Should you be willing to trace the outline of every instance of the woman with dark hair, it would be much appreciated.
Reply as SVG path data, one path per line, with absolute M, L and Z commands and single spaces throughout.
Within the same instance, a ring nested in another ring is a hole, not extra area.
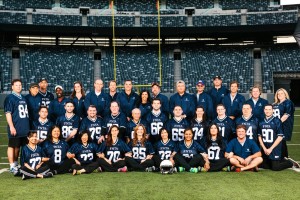
M 151 99 L 150 94 L 148 90 L 142 90 L 139 96 L 139 98 L 136 105 L 136 108 L 139 108 L 141 111 L 141 117 L 142 119 L 146 119 L 146 116 L 150 113 L 152 108 L 151 103 Z
M 75 106 L 74 112 L 80 119 L 81 121 L 85 116 L 86 118 L 86 112 L 84 104 L 85 95 L 85 91 L 84 91 L 82 83 L 79 81 L 75 81 L 77 82 L 74 82 L 73 90 L 70 96 L 70 101 L 71 99 Z
M 201 168 L 201 171 L 207 171 L 209 172 L 220 171 L 224 168 L 225 171 L 230 171 L 230 163 L 228 159 L 224 157 L 225 153 L 226 147 L 223 141 L 223 139 L 220 133 L 218 125 L 216 123 L 212 123 L 209 127 L 207 137 L 206 135 L 206 140 L 205 149 L 208 156 L 209 161 L 206 166 L 203 167 L 205 168 Z
M 194 137 L 194 141 L 197 141 L 199 144 L 204 145 L 205 141 L 205 138 L 207 133 L 208 123 L 206 120 L 206 114 L 204 110 L 204 107 L 200 105 L 201 106 L 197 106 L 195 113 L 195 117 L 194 118 L 191 122 L 191 126 L 190 127 L 192 128 Z
M 179 142 L 178 145 L 174 159 L 177 167 L 178 165 L 178 170 L 179 172 L 188 171 L 192 173 L 198 173 L 201 167 L 205 166 L 209 163 L 208 157 L 203 148 L 200 144 L 193 140 L 193 132 L 191 128 L 188 128 L 184 130 L 184 140 Z
M 98 150 L 98 146 L 94 143 L 92 141 L 89 131 L 85 130 L 78 134 L 78 142 L 72 145 L 67 154 L 68 158 L 74 158 L 76 164 L 72 165 L 73 173 L 73 175 L 78 175 L 84 173 L 90 173 L 97 169 L 99 166 L 98 162 L 95 161 L 99 153 Z
M 50 170 L 49 166 L 43 163 L 46 161 L 46 160 L 43 152 L 41 147 L 37 145 L 38 141 L 37 134 L 37 132 L 29 132 L 27 136 L 28 142 L 28 144 L 22 147 L 21 156 L 20 158 L 21 162 L 21 167 L 19 171 L 22 175 L 23 180 L 31 178 L 46 178 L 53 177 L 53 173 Z
M 162 161 L 165 160 L 170 160 L 174 167 L 175 163 L 173 158 L 176 153 L 176 146 L 175 142 L 169 139 L 169 135 L 167 129 L 165 128 L 161 128 L 159 131 L 159 135 L 161 138 L 161 140 L 159 141 L 154 145 L 155 155 L 153 155 L 153 159 L 155 164 L 155 167 L 159 168 Z
M 70 172 L 70 168 L 71 169 L 73 164 L 75 164 L 75 160 L 71 158 L 70 160 L 67 156 L 67 154 L 69 147 L 68 143 L 64 140 L 63 140 L 61 132 L 59 127 L 55 125 L 49 129 L 48 133 L 47 138 L 43 144 L 43 151 L 45 155 L 45 160 L 54 174 L 62 174 Z
M 127 170 L 125 159 L 125 155 L 129 155 L 131 153 L 131 149 L 129 148 L 125 142 L 118 138 L 119 131 L 119 127 L 116 125 L 112 125 L 109 130 L 108 134 L 107 135 L 107 140 L 101 144 L 98 156 L 99 157 L 97 160 L 100 166 L 103 170 L 103 171 L 114 172 L 126 172 Z
M 129 171 L 147 171 L 147 172 L 156 170 L 155 169 L 154 165 L 154 161 L 152 159 L 154 153 L 155 153 L 152 146 L 150 142 L 146 140 L 146 129 L 141 123 L 134 128 L 134 136 L 133 140 L 129 143 L 129 146 L 132 151 L 132 153 L 125 157 L 126 164 L 127 164 Z

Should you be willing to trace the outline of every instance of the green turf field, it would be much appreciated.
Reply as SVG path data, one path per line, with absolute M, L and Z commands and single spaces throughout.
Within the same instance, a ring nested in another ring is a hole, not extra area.
M 95 173 L 87 175 L 73 176 L 69 174 L 56 176 L 50 179 L 34 179 L 22 181 L 20 177 L 13 177 L 13 175 L 7 172 L 0 174 L 0 199 L 298 199 L 300 196 L 300 173 L 292 170 L 286 170 L 279 172 L 275 172 L 268 170 L 262 170 L 257 173 L 251 172 L 236 173 L 232 172 L 203 173 L 193 174 L 187 172 L 173 175 L 162 175 L 158 173 L 143 173 L 139 172 L 119 173 Z M 290 156 L 300 162 L 300 108 L 295 112 L 295 126 L 292 140 L 288 146 Z M 6 152 L 7 145 L 6 126 L 5 118 L 1 109 L 0 114 L 0 169 L 8 167 L 7 163 Z

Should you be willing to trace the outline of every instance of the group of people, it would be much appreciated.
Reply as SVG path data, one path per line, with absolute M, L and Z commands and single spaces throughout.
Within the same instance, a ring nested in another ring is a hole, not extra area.
M 161 168 L 162 161 L 168 160 L 171 166 L 170 172 L 181 172 L 186 171 L 194 173 L 201 172 L 228 171 L 257 171 L 258 167 L 271 169 L 277 171 L 292 167 L 299 168 L 299 164 L 289 157 L 286 142 L 291 140 L 294 120 L 294 106 L 286 90 L 282 88 L 277 90 L 275 94 L 275 100 L 273 104 L 260 97 L 261 91 L 258 85 L 253 86 L 250 91 L 251 97 L 247 101 L 238 91 L 238 81 L 231 81 L 229 90 L 222 86 L 222 78 L 216 75 L 213 79 L 214 87 L 205 93 L 205 82 L 201 80 L 196 83 L 197 92 L 193 94 L 187 93 L 184 81 L 176 81 L 177 92 L 169 98 L 160 92 L 160 85 L 156 82 L 152 83 L 151 92 L 144 90 L 138 95 L 133 90 L 132 80 L 124 81 L 124 90 L 117 92 L 117 83 L 113 80 L 109 82 L 109 93 L 102 92 L 104 85 L 102 79 L 95 79 L 94 84 L 94 90 L 86 94 L 81 82 L 75 82 L 72 94 L 68 98 L 64 94 L 63 87 L 58 84 L 55 88 L 56 98 L 47 90 L 48 84 L 47 79 L 43 78 L 37 83 L 30 83 L 29 94 L 24 97 L 21 93 L 22 89 L 22 83 L 20 79 L 13 79 L 12 84 L 12 93 L 7 96 L 4 103 L 4 108 L 8 125 L 7 131 L 9 140 L 7 153 L 10 166 L 10 171 L 16 175 L 21 175 L 23 179 L 52 177 L 56 174 L 71 173 L 75 175 L 96 172 L 157 171 Z M 20 166 L 18 160 L 20 148 L 21 148 Z

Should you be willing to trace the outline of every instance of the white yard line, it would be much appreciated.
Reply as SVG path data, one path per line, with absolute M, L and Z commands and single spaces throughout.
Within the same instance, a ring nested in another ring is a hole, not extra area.
M 299 146 L 300 144 L 286 144 L 289 146 Z
M 0 170 L 0 174 L 3 174 L 1 173 L 5 172 L 10 170 L 7 168 L 2 169 Z M 0 164 L 2 164 L 1 162 Z M 7 164 L 8 164 L 8 163 L 7 162 Z

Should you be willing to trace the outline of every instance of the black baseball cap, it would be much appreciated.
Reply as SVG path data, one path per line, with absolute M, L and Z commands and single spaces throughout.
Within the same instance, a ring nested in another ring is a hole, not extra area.
M 48 83 L 47 79 L 45 78 L 41 78 L 39 81 L 39 83 L 43 81 L 46 81 Z
M 36 83 L 30 83 L 29 89 L 30 88 L 38 87 L 40 86 Z
M 215 76 L 213 79 L 213 80 L 217 79 L 221 80 L 223 79 L 219 76 Z

